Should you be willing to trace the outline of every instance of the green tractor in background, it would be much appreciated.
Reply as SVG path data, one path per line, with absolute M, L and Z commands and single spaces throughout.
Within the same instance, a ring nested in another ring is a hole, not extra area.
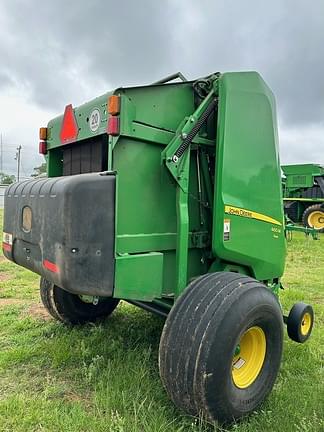
M 302 164 L 300 165 L 285 165 L 281 166 L 283 172 L 285 176 L 283 180 L 283 191 L 284 209 L 285 213 L 292 222 L 304 225 L 305 227 L 313 229 L 319 232 L 324 232 L 324 167 L 317 164 Z

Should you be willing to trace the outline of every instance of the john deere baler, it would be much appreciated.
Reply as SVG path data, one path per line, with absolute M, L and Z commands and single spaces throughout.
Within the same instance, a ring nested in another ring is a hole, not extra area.
M 281 360 L 284 320 L 292 339 L 302 343 L 310 336 L 313 323 L 313 311 L 309 305 L 298 302 L 284 318 L 278 299 L 286 253 L 275 105 L 272 93 L 256 72 L 215 74 L 195 81 L 170 82 L 166 79 L 152 85 L 117 89 L 76 108 L 67 104 L 64 114 L 50 121 L 47 127 L 40 130 L 40 152 L 46 156 L 48 177 L 23 181 L 10 186 L 6 191 L 3 249 L 7 258 L 41 275 L 41 299 L 53 317 L 66 323 L 77 324 L 110 315 L 121 299 L 166 317 L 159 350 L 159 364 L 162 381 L 172 400 L 191 415 L 201 414 L 209 420 L 230 421 L 253 411 L 270 392 L 277 376 Z

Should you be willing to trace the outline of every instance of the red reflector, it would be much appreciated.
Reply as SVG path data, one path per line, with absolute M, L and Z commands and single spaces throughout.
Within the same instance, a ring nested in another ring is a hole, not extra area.
M 12 247 L 11 245 L 4 242 L 3 241 L 2 246 L 3 250 L 9 252 L 11 252 Z
M 112 117 L 109 117 L 108 122 L 107 133 L 110 135 L 114 136 L 119 135 L 119 117 L 114 116 L 110 116 Z
M 43 264 L 44 267 L 52 272 L 57 273 L 59 273 L 59 267 L 55 264 L 47 260 L 45 260 L 44 259 Z
M 40 141 L 39 144 L 39 153 L 45 155 L 47 152 L 47 145 L 45 141 Z
M 65 110 L 61 128 L 60 135 L 60 139 L 62 144 L 66 144 L 75 141 L 78 135 L 78 131 L 79 131 L 77 123 L 75 117 L 73 109 L 71 104 L 65 107 Z

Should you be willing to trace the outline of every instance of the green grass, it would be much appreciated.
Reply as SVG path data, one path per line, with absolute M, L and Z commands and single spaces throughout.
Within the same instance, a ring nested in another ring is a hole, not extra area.
M 64 326 L 47 317 L 39 303 L 37 276 L 5 260 L 0 255 L 0 431 L 26 432 L 31 431 L 66 431 L 153 432 L 208 431 L 208 427 L 197 420 L 184 415 L 169 400 L 160 383 L 157 362 L 159 338 L 164 320 L 124 303 L 119 307 L 111 318 L 97 324 L 73 328 Z M 311 339 L 305 345 L 299 345 L 285 338 L 284 355 L 280 374 L 271 395 L 258 412 L 229 429 L 240 432 L 257 431 L 324 431 L 324 420 L 323 334 L 324 328 L 324 260 L 323 235 L 319 242 L 295 233 L 293 241 L 288 244 L 289 254 L 283 283 L 286 288 L 281 297 L 285 310 L 299 299 L 313 304 L 316 316 L 316 325 Z

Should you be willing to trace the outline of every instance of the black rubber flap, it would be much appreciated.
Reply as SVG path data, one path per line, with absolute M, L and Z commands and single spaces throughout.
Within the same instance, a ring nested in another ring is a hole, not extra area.
M 35 179 L 16 183 L 7 188 L 5 195 L 4 228 L 3 246 L 5 257 L 43 276 L 65 290 L 79 294 L 102 296 L 111 296 L 113 292 L 114 276 L 115 211 L 115 173 L 92 173 L 65 177 Z

